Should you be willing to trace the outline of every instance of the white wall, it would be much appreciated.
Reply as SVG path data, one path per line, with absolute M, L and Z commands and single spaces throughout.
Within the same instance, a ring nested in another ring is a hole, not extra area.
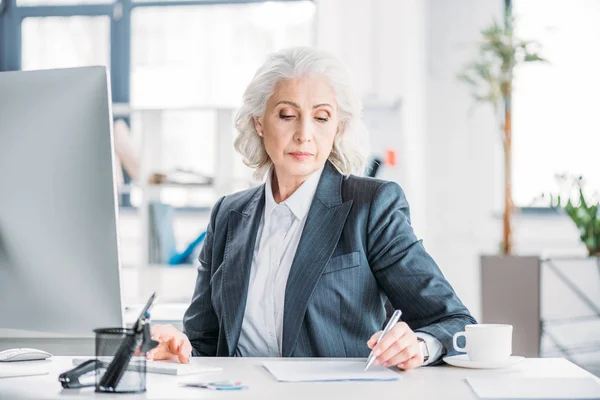
M 379 122 L 379 128 L 371 131 L 372 153 L 381 154 L 387 149 L 395 149 L 398 155 L 398 166 L 392 169 L 384 168 L 380 177 L 398 181 L 406 192 L 412 205 L 412 221 L 419 235 L 424 236 L 427 225 L 425 221 L 425 208 L 416 205 L 426 203 L 425 187 L 424 142 L 425 80 L 424 23 L 426 2 L 403 0 L 317 0 L 317 45 L 340 56 L 349 67 L 356 82 L 357 87 L 364 100 L 366 119 L 373 123 Z M 400 99 L 400 107 L 393 107 Z
M 479 256 L 482 252 L 493 253 L 499 248 L 500 230 L 491 217 L 502 203 L 502 176 L 500 172 L 501 146 L 493 113 L 487 108 L 475 108 L 469 117 L 473 102 L 465 86 L 456 80 L 456 74 L 475 56 L 474 43 L 478 40 L 481 29 L 489 24 L 493 18 L 502 15 L 503 2 L 498 0 L 462 0 L 458 1 L 430 0 L 427 17 L 428 24 L 427 35 L 427 200 L 426 208 L 430 250 L 461 297 L 476 317 L 480 315 L 480 289 Z

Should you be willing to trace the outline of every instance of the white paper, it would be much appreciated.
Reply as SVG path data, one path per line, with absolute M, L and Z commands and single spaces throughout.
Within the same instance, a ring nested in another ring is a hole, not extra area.
M 392 370 L 379 366 L 371 366 L 367 371 L 363 371 L 366 365 L 365 361 L 324 361 L 316 360 L 314 361 L 271 361 L 263 362 L 263 364 L 276 379 L 281 382 L 305 382 L 328 381 L 390 381 L 400 379 L 400 375 Z
M 45 367 L 26 365 L 14 365 L 19 362 L 7 362 L 0 365 L 0 378 L 4 378 L 21 377 L 29 376 L 46 375 L 49 373 L 49 368 Z
M 481 399 L 600 399 L 600 384 L 592 378 L 466 378 L 468 383 L 477 396 Z

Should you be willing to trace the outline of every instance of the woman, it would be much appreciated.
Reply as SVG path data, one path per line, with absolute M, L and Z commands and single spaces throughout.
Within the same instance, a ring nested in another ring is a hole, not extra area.
M 189 362 L 189 356 L 367 357 L 373 347 L 377 364 L 408 369 L 439 361 L 443 354 L 453 354 L 452 336 L 466 325 L 475 322 L 413 232 L 410 223 L 408 202 L 397 183 L 349 175 L 362 169 L 365 161 L 366 131 L 360 119 L 360 102 L 350 86 L 346 68 L 332 55 L 315 49 L 303 47 L 288 49 L 272 54 L 257 72 L 246 91 L 236 121 L 239 133 L 235 145 L 259 179 L 266 176 L 266 184 L 221 198 L 214 206 L 201 254 L 195 291 L 192 302 L 184 317 L 184 334 L 169 326 L 154 326 L 152 335 L 162 343 L 148 354 L 148 358 L 161 359 L 178 355 L 180 362 Z M 394 307 L 403 310 L 402 321 L 376 345 L 386 315 L 385 304 L 389 300 Z

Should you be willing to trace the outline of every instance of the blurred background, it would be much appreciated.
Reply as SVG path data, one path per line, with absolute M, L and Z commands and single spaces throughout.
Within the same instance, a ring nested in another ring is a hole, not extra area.
M 233 119 L 245 87 L 268 53 L 287 46 L 310 45 L 334 52 L 348 65 L 364 104 L 364 117 L 370 131 L 372 157 L 377 163 L 376 177 L 399 182 L 408 196 L 414 229 L 466 305 L 479 321 L 515 324 L 515 354 L 565 357 L 600 374 L 600 218 L 597 207 L 600 189 L 600 23 L 600 0 L 303 0 L 299 1 L 189 0 L 0 0 L 0 71 L 103 65 L 110 69 L 117 159 L 120 249 L 124 303 L 131 311 L 155 289 L 162 303 L 160 319 L 178 324 L 194 290 L 196 257 L 213 203 L 221 196 L 257 184 L 233 147 Z M 508 164 L 511 187 L 511 248 L 506 248 L 505 212 Z M 501 66 L 507 48 L 516 50 L 508 68 Z M 512 30 L 507 33 L 507 8 L 516 19 Z

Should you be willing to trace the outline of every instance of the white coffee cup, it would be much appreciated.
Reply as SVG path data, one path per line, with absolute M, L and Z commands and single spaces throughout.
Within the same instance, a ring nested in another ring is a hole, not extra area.
M 456 351 L 462 352 L 466 352 L 471 361 L 479 361 L 492 362 L 503 361 L 509 358 L 512 353 L 512 336 L 513 326 L 504 324 L 473 324 L 465 326 L 465 331 L 456 333 L 453 338 L 453 346 Z M 462 335 L 466 341 L 465 347 L 459 347 L 457 341 Z

